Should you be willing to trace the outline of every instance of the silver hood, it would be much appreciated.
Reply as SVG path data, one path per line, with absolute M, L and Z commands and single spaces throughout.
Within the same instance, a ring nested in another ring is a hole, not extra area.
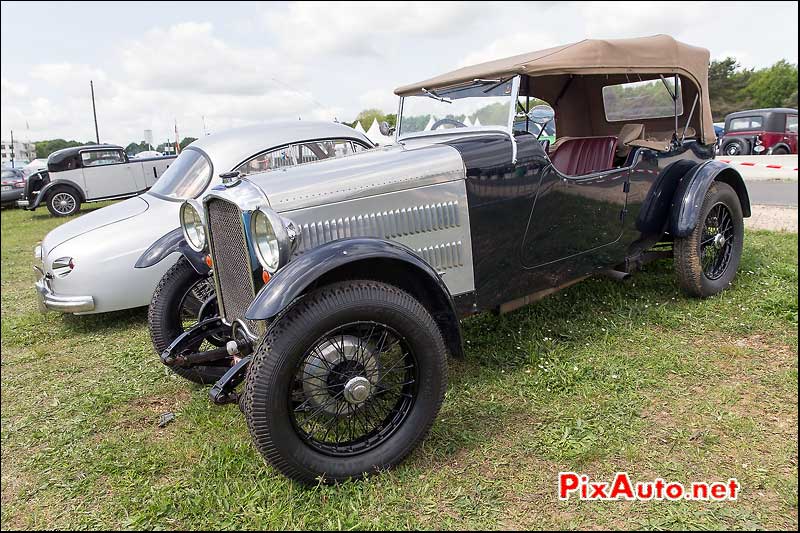
M 392 145 L 343 157 L 315 162 L 253 175 L 245 178 L 264 192 L 272 209 L 279 213 L 310 207 L 419 187 L 461 179 L 465 178 L 465 169 L 460 153 L 449 145 L 429 144 L 413 148 Z

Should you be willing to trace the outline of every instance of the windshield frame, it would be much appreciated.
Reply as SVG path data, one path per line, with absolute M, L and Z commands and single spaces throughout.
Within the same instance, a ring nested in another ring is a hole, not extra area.
M 512 84 L 512 90 L 510 96 L 509 115 L 505 126 L 492 125 L 476 127 L 456 128 L 437 130 L 431 130 L 401 134 L 402 116 L 404 100 L 409 97 L 417 97 L 425 95 L 415 95 L 401 96 L 397 116 L 397 126 L 395 130 L 395 142 L 416 138 L 435 136 L 459 134 L 471 134 L 495 131 L 498 131 L 506 133 L 513 138 L 513 125 L 516 114 L 516 103 L 518 98 L 520 85 L 521 75 L 514 75 L 510 77 Z M 474 83 L 474 80 L 466 84 L 462 83 L 454 85 L 424 88 L 434 93 L 442 89 L 447 89 Z M 497 77 L 498 80 L 509 80 L 508 75 Z
M 199 153 L 207 162 L 210 170 L 203 186 L 199 193 L 190 198 L 179 198 L 152 191 L 152 189 L 159 181 L 157 180 L 150 189 L 148 189 L 147 193 L 157 198 L 168 201 L 181 203 L 185 201 L 198 198 L 204 194 L 209 187 L 214 178 L 214 166 L 212 161 L 206 152 L 199 148 L 194 146 L 187 146 L 182 152 L 189 150 Z M 162 178 L 160 175 L 158 179 Z

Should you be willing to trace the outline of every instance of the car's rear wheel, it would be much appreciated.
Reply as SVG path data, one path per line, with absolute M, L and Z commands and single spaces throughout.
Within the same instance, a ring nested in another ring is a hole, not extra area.
M 75 191 L 68 187 L 57 187 L 48 193 L 46 204 L 49 211 L 53 216 L 62 217 L 73 215 L 79 211 L 81 202 L 79 197 Z
M 744 227 L 741 205 L 737 194 L 730 185 L 720 182 L 714 182 L 706 193 L 698 222 L 694 230 L 686 238 L 676 238 L 674 246 L 675 266 L 680 286 L 688 293 L 695 296 L 704 297 L 716 294 L 727 288 L 736 276 L 743 249 Z
M 212 281 L 209 276 L 199 274 L 185 258 L 181 257 L 164 275 L 155 289 L 148 311 L 148 324 L 153 345 L 158 354 L 163 353 L 177 337 L 201 320 L 217 316 L 216 297 Z M 171 369 L 177 374 L 193 382 L 200 384 L 210 384 L 216 382 L 231 366 L 231 358 L 225 358 L 213 364 L 184 367 L 175 366 Z M 212 337 L 205 340 L 201 345 L 194 347 L 196 351 L 224 346 L 226 339 L 219 339 Z
M 398 465 L 428 433 L 441 405 L 446 387 L 446 349 L 438 326 L 424 306 L 409 294 L 391 285 L 370 281 L 348 281 L 321 287 L 300 300 L 272 324 L 254 354 L 247 378 L 243 407 L 256 448 L 269 463 L 288 477 L 303 483 L 333 482 L 360 477 Z
M 786 148 L 782 147 L 778 147 L 774 149 L 773 148 L 772 155 L 787 155 L 789 152 Z

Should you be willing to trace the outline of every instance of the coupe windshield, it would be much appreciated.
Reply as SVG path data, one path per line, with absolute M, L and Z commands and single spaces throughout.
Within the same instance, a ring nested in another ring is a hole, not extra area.
M 194 198 L 204 191 L 212 175 L 212 167 L 206 156 L 198 150 L 187 148 L 174 160 L 149 191 L 154 194 L 171 199 L 184 200 Z
M 459 128 L 508 128 L 514 102 L 513 78 L 489 80 L 477 80 L 469 84 L 455 87 L 428 90 L 424 89 L 418 93 L 403 98 L 399 129 L 399 136 Z

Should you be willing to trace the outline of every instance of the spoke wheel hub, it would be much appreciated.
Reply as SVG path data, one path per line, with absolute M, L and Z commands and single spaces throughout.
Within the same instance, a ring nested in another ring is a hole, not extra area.
M 372 385 L 368 379 L 362 376 L 358 376 L 349 380 L 344 387 L 344 398 L 351 404 L 356 405 L 362 403 L 368 399 L 371 393 Z

